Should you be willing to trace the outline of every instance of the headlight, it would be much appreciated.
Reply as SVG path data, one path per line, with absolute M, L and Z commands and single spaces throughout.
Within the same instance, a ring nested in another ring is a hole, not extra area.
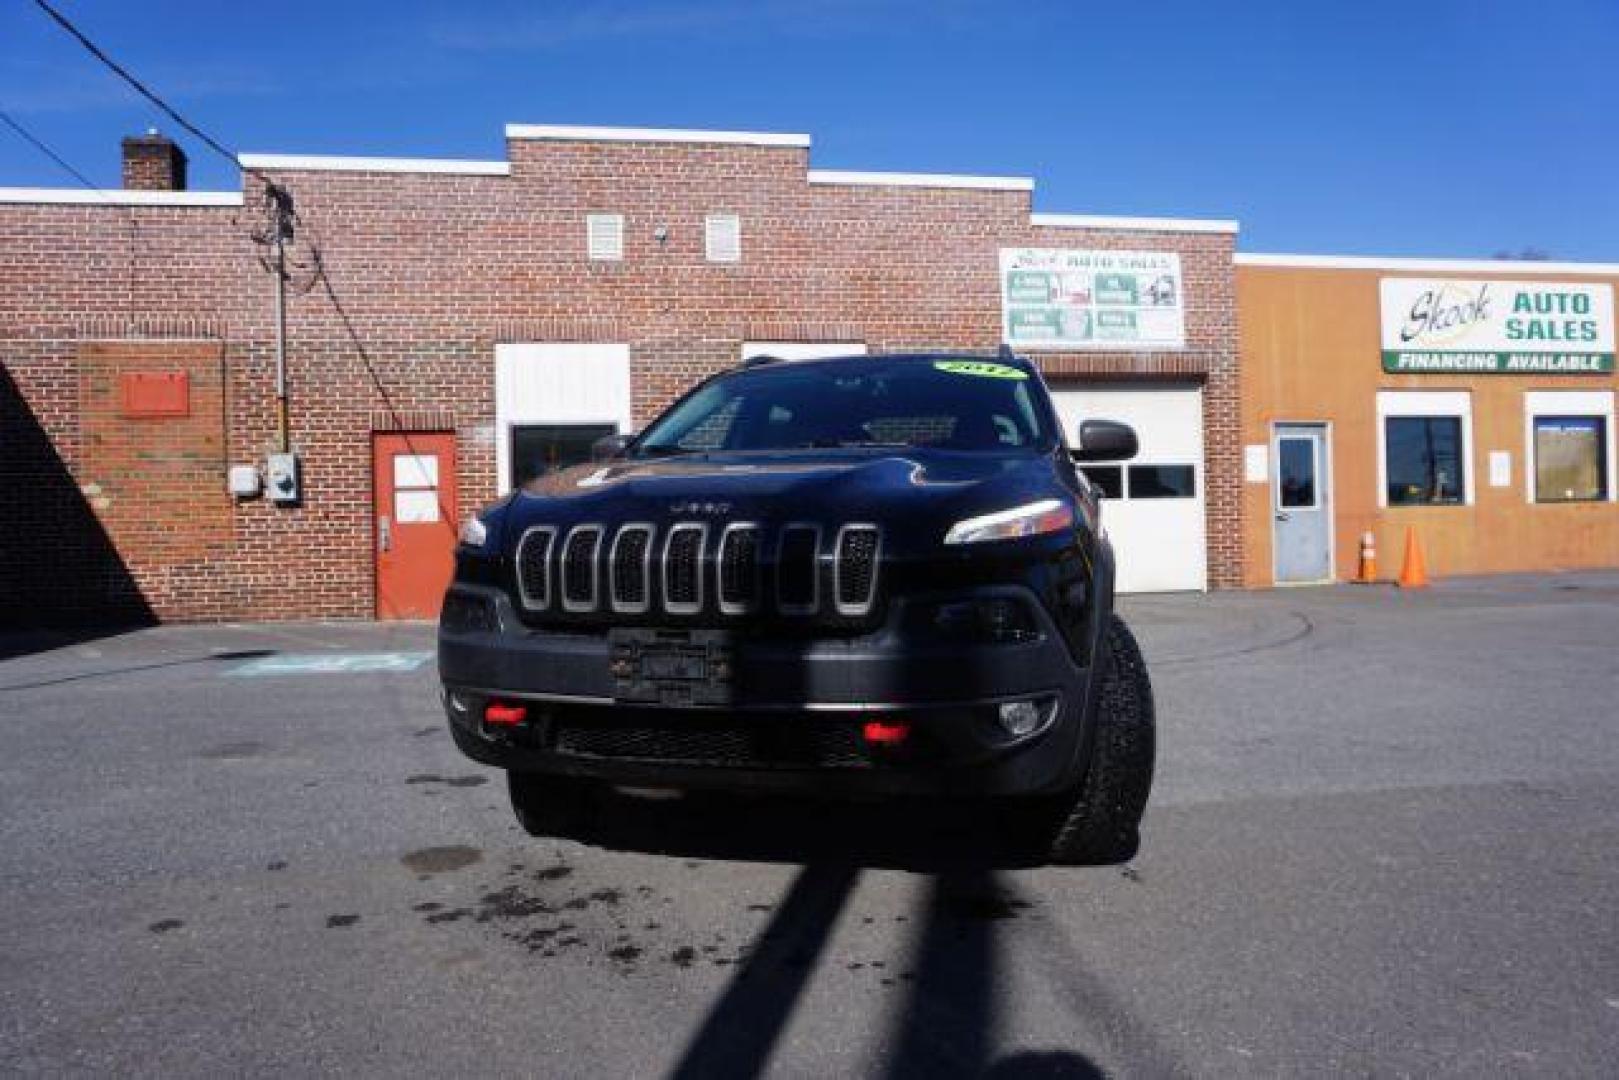
M 957 522 L 947 532 L 944 543 L 952 545 L 1028 537 L 1062 531 L 1072 527 L 1074 520 L 1073 511 L 1066 502 L 1052 498 Z
M 482 548 L 487 541 L 488 531 L 480 517 L 474 515 L 464 520 L 459 533 L 459 542 L 463 545 L 475 548 Z

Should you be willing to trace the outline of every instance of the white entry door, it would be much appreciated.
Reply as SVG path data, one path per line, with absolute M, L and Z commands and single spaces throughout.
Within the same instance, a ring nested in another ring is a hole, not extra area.
M 1121 592 L 1201 591 L 1207 588 L 1202 393 L 1198 385 L 1170 384 L 1113 384 L 1053 389 L 1053 396 L 1068 444 L 1076 443 L 1078 426 L 1084 419 L 1110 419 L 1130 424 L 1138 434 L 1141 452 L 1129 462 L 1086 464 L 1083 471 L 1104 493 L 1102 523 L 1113 544 L 1117 562 L 1117 589 Z

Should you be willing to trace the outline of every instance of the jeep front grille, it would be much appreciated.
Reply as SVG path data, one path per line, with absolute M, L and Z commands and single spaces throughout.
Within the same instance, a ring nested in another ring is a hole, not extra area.
M 610 555 L 609 588 L 613 610 L 619 612 L 634 613 L 645 612 L 650 609 L 651 593 L 651 561 L 654 531 L 651 525 L 631 524 L 621 528 L 614 539 Z
M 649 619 L 726 619 L 752 614 L 787 618 L 860 619 L 871 615 L 881 594 L 882 534 L 876 525 L 851 522 L 833 530 L 814 523 L 790 523 L 776 530 L 755 522 L 735 522 L 717 530 L 707 522 L 681 521 L 662 528 L 650 523 L 582 524 L 561 530 L 550 525 L 531 527 L 521 537 L 514 557 L 519 604 L 528 615 L 601 622 L 611 615 L 635 615 Z M 823 551 L 823 536 L 832 536 L 830 550 Z
M 759 555 L 759 526 L 749 523 L 728 525 L 722 533 L 719 544 L 718 599 L 720 610 L 726 614 L 742 614 L 754 611 L 758 603 Z
M 549 526 L 539 526 L 526 530 L 519 542 L 516 553 L 517 577 L 520 597 L 524 607 L 533 610 L 544 610 L 551 605 L 551 556 L 557 529 Z
M 569 534 L 563 548 L 561 573 L 563 605 L 566 610 L 575 612 L 594 611 L 598 603 L 598 557 L 601 544 L 602 527 L 593 525 L 576 526 Z
M 777 604 L 780 611 L 787 614 L 812 614 L 816 611 L 819 588 L 819 566 L 820 528 L 814 525 L 795 524 L 787 526 L 782 533 L 778 549 L 777 570 Z
M 765 715 L 684 717 L 674 723 L 659 711 L 620 707 L 609 710 L 590 710 L 567 714 L 552 732 L 553 750 L 570 757 L 761 769 L 806 767 L 864 769 L 875 765 L 863 746 L 857 723 L 831 720 L 808 724 L 783 722 L 780 718 Z
M 702 610 L 703 590 L 703 555 L 708 526 L 697 523 L 681 523 L 671 528 L 666 542 L 663 565 L 663 606 L 668 613 L 684 615 L 697 614 Z
M 880 545 L 880 533 L 874 525 L 850 524 L 842 527 L 838 532 L 834 565 L 834 588 L 836 609 L 841 616 L 860 616 L 869 612 L 875 598 L 876 571 Z

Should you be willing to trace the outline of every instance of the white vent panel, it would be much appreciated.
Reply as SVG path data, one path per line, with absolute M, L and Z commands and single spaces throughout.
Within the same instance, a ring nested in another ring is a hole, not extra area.
M 618 261 L 623 259 L 624 241 L 624 216 L 620 214 L 590 214 L 586 217 L 588 254 L 590 259 Z
M 716 214 L 706 217 L 706 256 L 709 262 L 733 263 L 741 260 L 740 218 L 733 214 Z

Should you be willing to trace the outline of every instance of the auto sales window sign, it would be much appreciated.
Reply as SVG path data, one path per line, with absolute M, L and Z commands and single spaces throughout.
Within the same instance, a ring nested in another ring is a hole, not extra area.
M 1382 363 L 1385 372 L 1398 373 L 1582 374 L 1614 372 L 1614 302 L 1612 286 L 1542 282 L 1484 281 L 1385 278 L 1381 280 Z
M 1183 283 L 1179 254 L 1162 252 L 1005 248 L 1000 251 L 1003 328 L 1003 340 L 1017 349 L 1098 350 L 1179 349 L 1185 344 Z

